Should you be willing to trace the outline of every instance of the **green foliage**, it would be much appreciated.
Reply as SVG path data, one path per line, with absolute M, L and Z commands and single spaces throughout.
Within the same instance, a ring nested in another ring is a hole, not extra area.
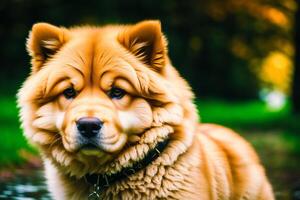
M 18 115 L 16 106 L 15 99 L 10 97 L 6 98 L 7 97 L 1 97 L 0 100 L 1 109 L 0 114 L 0 131 L 1 129 L 0 140 L 1 144 L 0 145 L 0 167 L 10 165 L 19 164 L 23 163 L 24 159 L 20 156 L 20 150 L 26 150 L 34 153 L 33 148 L 29 147 L 22 134 L 18 120 Z
M 214 99 L 198 100 L 197 105 L 201 117 L 201 121 L 210 123 L 211 122 L 220 124 L 231 127 L 238 128 L 248 128 L 252 129 L 259 128 L 257 129 L 268 128 L 277 128 L 284 123 L 290 112 L 290 106 L 289 104 L 277 111 L 273 111 L 269 109 L 267 105 L 263 102 L 255 100 L 251 101 L 241 102 L 231 101 L 227 101 Z M 282 123 L 276 123 L 281 122 Z

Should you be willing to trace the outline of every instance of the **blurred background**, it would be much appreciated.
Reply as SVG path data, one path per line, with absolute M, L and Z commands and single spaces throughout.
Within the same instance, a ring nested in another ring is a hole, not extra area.
M 163 30 L 169 41 L 169 53 L 174 65 L 191 84 L 197 97 L 196 101 L 202 122 L 212 122 L 228 126 L 240 132 L 247 140 L 251 142 L 259 153 L 275 191 L 277 199 L 300 199 L 300 35 L 300 12 L 297 8 L 299 2 L 295 0 L 187 0 L 183 1 L 163 0 L 151 0 L 145 1 L 133 0 L 119 1 L 115 0 L 103 1 L 93 0 L 87 1 L 75 0 L 71 1 L 53 0 L 0 0 L 1 69 L 0 73 L 0 198 L 29 197 L 36 199 L 48 199 L 40 170 L 42 165 L 36 151 L 26 143 L 19 126 L 15 95 L 30 70 L 30 59 L 25 49 L 25 42 L 32 25 L 37 22 L 47 22 L 66 27 L 83 24 L 103 25 L 109 23 L 134 23 L 146 19 L 159 19 L 162 23 Z

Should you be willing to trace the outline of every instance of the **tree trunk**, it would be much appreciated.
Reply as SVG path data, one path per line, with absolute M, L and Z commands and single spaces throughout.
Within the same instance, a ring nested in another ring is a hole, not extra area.
M 295 55 L 294 62 L 295 60 L 294 69 L 293 79 L 292 90 L 292 104 L 293 112 L 296 114 L 300 114 L 300 7 L 300 3 L 298 3 L 298 8 L 296 12 L 295 19 Z

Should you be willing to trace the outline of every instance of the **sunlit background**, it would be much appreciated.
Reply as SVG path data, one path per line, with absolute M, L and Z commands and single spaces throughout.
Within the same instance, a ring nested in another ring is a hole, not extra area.
M 237 130 L 244 137 L 251 142 L 259 153 L 273 186 L 278 199 L 300 199 L 300 99 L 300 76 L 299 71 L 300 61 L 300 23 L 296 0 L 187 0 L 183 1 L 163 0 L 150 0 L 146 1 L 130 0 L 119 1 L 115 0 L 103 1 L 92 0 L 88 1 L 73 0 L 68 2 L 60 0 L 1 0 L 0 5 L 1 20 L 0 27 L 1 44 L 0 89 L 0 198 L 24 196 L 35 198 L 47 198 L 41 172 L 34 176 L 32 172 L 39 171 L 42 165 L 36 151 L 26 143 L 19 126 L 15 101 L 15 94 L 30 70 L 30 61 L 25 48 L 25 42 L 32 25 L 37 22 L 47 22 L 66 27 L 83 24 L 103 25 L 109 23 L 133 23 L 146 19 L 161 19 L 163 30 L 169 40 L 169 52 L 172 62 L 181 73 L 190 83 L 197 97 L 196 101 L 202 121 L 222 124 Z

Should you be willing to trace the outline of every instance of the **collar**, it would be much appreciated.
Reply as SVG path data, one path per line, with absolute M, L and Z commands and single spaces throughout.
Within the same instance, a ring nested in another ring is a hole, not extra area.
M 145 168 L 152 162 L 157 158 L 158 158 L 160 154 L 166 147 L 169 142 L 169 139 L 166 139 L 166 140 L 158 142 L 154 148 L 148 151 L 148 152 L 145 157 L 141 160 L 135 163 L 130 167 L 123 168 L 122 170 L 114 174 L 89 174 L 85 175 L 85 177 L 86 181 L 94 187 L 92 193 L 99 194 L 100 191 L 102 191 L 107 188 L 111 185 L 117 182 L 127 178 L 132 175 L 141 170 Z

